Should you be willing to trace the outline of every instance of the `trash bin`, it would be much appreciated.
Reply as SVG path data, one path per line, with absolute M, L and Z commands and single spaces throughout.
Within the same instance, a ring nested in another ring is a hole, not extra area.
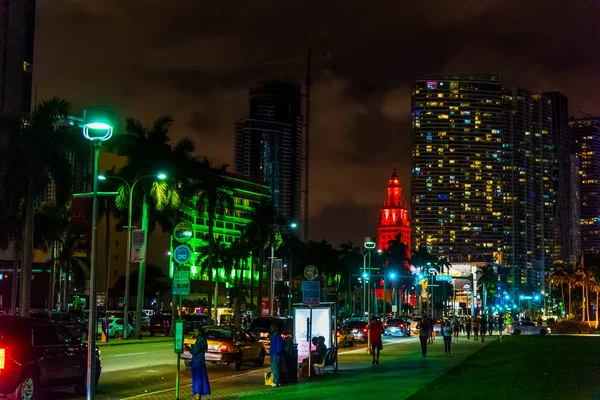
M 298 344 L 293 343 L 286 347 L 286 351 L 283 358 L 284 370 L 283 377 L 283 381 L 287 383 L 294 383 L 298 381 Z

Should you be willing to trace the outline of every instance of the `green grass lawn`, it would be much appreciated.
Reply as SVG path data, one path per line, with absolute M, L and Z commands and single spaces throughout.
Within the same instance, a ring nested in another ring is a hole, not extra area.
M 502 342 L 496 341 L 466 359 L 457 366 L 426 386 L 409 399 L 433 399 L 437 400 L 450 399 L 479 399 L 483 400 L 502 399 L 554 400 L 573 399 L 600 399 L 600 337 L 543 336 L 504 336 Z M 460 346 L 460 342 L 452 346 Z

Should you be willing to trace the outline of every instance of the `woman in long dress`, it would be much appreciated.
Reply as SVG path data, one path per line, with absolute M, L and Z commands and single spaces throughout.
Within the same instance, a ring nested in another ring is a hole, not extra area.
M 192 354 L 191 366 L 192 384 L 192 393 L 196 399 L 200 400 L 202 395 L 207 395 L 211 393 L 210 386 L 205 361 L 205 354 L 207 350 L 207 342 L 204 333 L 199 330 L 201 329 L 194 329 L 194 336 L 197 340 L 190 349 L 190 353 Z

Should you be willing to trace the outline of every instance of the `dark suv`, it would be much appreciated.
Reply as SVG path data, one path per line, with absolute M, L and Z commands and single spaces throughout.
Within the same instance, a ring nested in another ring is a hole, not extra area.
M 156 333 L 160 333 L 166 335 L 170 334 L 171 322 L 171 318 L 172 318 L 171 314 L 163 314 L 155 314 L 150 318 L 149 329 L 150 336 L 154 336 Z
M 40 388 L 58 388 L 74 386 L 77 394 L 82 395 L 86 394 L 86 372 L 87 346 L 73 336 L 65 326 L 42 319 L 23 318 L 11 316 L 0 316 L 0 397 L 13 396 L 18 400 L 39 397 Z M 96 348 L 96 384 L 99 379 L 101 371 L 101 363 L 100 352 Z

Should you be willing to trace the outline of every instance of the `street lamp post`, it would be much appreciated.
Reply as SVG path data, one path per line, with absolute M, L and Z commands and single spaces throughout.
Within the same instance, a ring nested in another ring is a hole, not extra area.
M 133 185 L 130 185 L 128 181 L 121 177 L 117 176 L 113 176 L 97 175 L 98 180 L 115 179 L 120 180 L 127 187 L 129 195 L 128 210 L 127 240 L 126 260 L 125 283 L 124 317 L 124 325 L 123 338 L 128 339 L 129 308 L 130 282 L 130 269 L 131 247 L 132 220 L 133 200 L 133 192 L 136 185 L 139 181 L 146 178 L 155 177 L 160 180 L 166 179 L 166 175 L 162 173 L 155 175 L 146 175 L 141 177 L 134 181 Z
M 292 281 L 293 277 L 294 255 L 294 247 L 293 249 L 294 244 L 292 244 L 290 257 L 289 268 L 289 273 L 288 296 L 288 315 L 292 317 Z M 295 238 L 295 233 L 297 226 L 297 222 L 291 222 L 290 227 Z
M 376 247 L 376 243 L 369 237 L 364 238 L 364 245 L 367 250 L 367 254 L 369 254 L 368 281 L 367 286 L 368 284 L 368 291 L 367 289 L 368 294 L 367 315 L 367 324 L 371 324 L 371 263 L 371 250 Z M 368 331 L 368 339 L 367 354 L 370 354 L 371 342 L 371 333 L 369 328 Z
M 112 121 L 112 114 L 104 109 L 96 108 L 84 110 L 83 123 L 83 134 L 86 139 L 91 140 L 94 146 L 93 177 L 93 196 L 92 219 L 91 255 L 90 270 L 89 303 L 88 341 L 87 350 L 87 385 L 86 396 L 87 400 L 93 400 L 95 395 L 96 371 L 96 344 L 97 324 L 96 275 L 97 261 L 96 263 L 98 229 L 97 225 L 98 219 L 98 181 L 96 178 L 98 174 L 99 155 L 101 143 L 107 140 L 111 137 L 113 132 Z

